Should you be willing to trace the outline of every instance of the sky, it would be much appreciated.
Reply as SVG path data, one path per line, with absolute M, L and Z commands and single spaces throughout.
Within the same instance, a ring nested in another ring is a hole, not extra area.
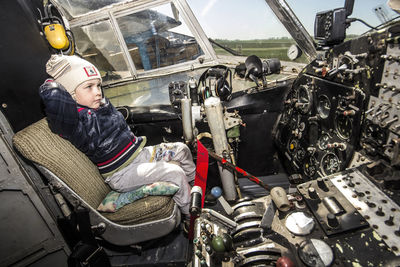
M 231 40 L 240 39 L 244 40 L 249 39 L 264 39 L 274 37 L 290 37 L 290 35 L 278 20 L 270 9 L 265 0 L 187 0 L 191 8 L 197 17 L 204 30 L 209 37 L 216 39 L 227 39 Z M 316 12 L 334 9 L 344 6 L 344 0 L 285 0 L 289 5 L 312 37 L 314 33 L 313 27 Z M 387 5 L 387 0 L 355 0 L 353 13 L 350 17 L 359 18 L 374 26 L 378 25 L 381 23 L 373 10 L 378 7 L 385 12 L 389 18 L 399 15 L 392 11 Z M 351 26 L 347 29 L 347 34 L 360 34 L 370 29 L 359 22 L 353 22 Z

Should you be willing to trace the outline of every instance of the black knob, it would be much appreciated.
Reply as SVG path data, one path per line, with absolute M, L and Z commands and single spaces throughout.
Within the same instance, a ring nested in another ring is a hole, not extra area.
M 318 199 L 319 197 L 314 187 L 309 187 L 308 190 L 309 197 L 312 199 Z
M 333 228 L 337 228 L 339 226 L 339 222 L 337 218 L 334 214 L 330 213 L 328 213 L 327 218 L 327 222 L 329 227 Z
M 400 236 L 400 226 L 399 228 L 396 232 L 395 230 L 395 235 L 398 236 Z
M 383 211 L 382 207 L 378 207 L 378 211 L 376 211 L 376 214 L 379 216 L 384 216 L 385 214 Z
M 376 204 L 367 200 L 365 202 L 368 206 L 372 208 L 376 207 Z
M 388 220 L 385 221 L 385 224 L 389 226 L 393 226 L 394 225 L 393 218 L 394 220 L 394 216 L 392 215 L 390 215 L 388 219 Z

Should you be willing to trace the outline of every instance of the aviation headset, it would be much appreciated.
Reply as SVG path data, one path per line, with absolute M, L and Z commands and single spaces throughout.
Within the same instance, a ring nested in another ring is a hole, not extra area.
M 217 96 L 223 101 L 227 100 L 231 97 L 232 89 L 231 84 L 232 86 L 232 73 L 230 69 L 226 66 L 222 65 L 216 65 L 209 68 L 200 76 L 198 86 L 199 87 L 201 86 L 200 90 L 198 87 L 198 92 L 203 103 L 206 98 L 207 98 L 213 95 L 213 92 Z M 212 88 L 210 88 L 210 83 L 207 85 L 206 81 L 212 78 L 216 79 L 215 86 L 215 90 L 216 91 L 212 92 Z M 229 74 L 229 83 L 227 80 Z
M 39 8 L 38 10 L 40 15 L 40 23 L 47 40 L 51 47 L 59 51 L 65 55 L 73 55 L 75 51 L 75 47 L 74 38 L 72 32 L 68 29 L 66 29 L 65 24 L 62 18 L 52 14 L 52 8 L 54 8 L 53 4 L 48 4 L 44 6 L 44 18 L 42 15 Z

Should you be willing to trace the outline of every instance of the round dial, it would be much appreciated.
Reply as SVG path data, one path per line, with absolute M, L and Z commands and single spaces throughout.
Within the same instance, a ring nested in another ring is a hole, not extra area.
M 296 150 L 295 158 L 300 162 L 302 162 L 304 159 L 306 155 L 306 153 L 304 149 L 305 148 L 299 147 L 297 151 Z
M 334 254 L 331 247 L 323 241 L 319 239 L 310 239 L 304 241 L 300 243 L 298 250 L 299 258 L 304 262 L 306 266 L 330 266 L 334 260 Z
M 321 170 L 324 175 L 329 175 L 337 172 L 340 171 L 340 165 L 341 163 L 339 159 L 336 154 L 332 153 L 328 153 L 324 155 L 321 160 Z
M 315 224 L 315 222 L 312 216 L 306 213 L 302 212 L 294 212 L 287 216 L 285 224 L 286 228 L 292 233 L 296 235 L 307 235 L 311 233 L 314 228 Z
M 320 95 L 318 99 L 318 104 L 317 109 L 320 116 L 323 119 L 327 118 L 329 115 L 331 107 L 331 104 L 329 98 L 325 95 Z
M 313 177 L 316 174 L 317 170 L 318 163 L 314 156 L 311 156 L 305 160 L 303 164 L 303 170 L 305 175 L 309 177 Z
M 311 108 L 312 102 L 312 95 L 308 85 L 301 85 L 298 90 L 298 99 L 296 105 L 299 111 L 303 114 L 305 114 L 309 112 Z
M 322 134 L 318 141 L 318 147 L 322 150 L 323 150 L 327 149 L 327 145 L 329 142 L 331 137 L 327 134 L 325 133 L 323 134 Z
M 339 114 L 336 118 L 335 122 L 336 126 L 336 129 L 339 137 L 346 140 L 350 138 L 352 133 L 352 129 L 353 125 L 352 124 L 352 120 L 350 117 Z
M 291 154 L 295 153 L 297 149 L 298 143 L 297 139 L 292 138 L 289 142 L 288 145 L 288 150 Z
M 294 60 L 298 58 L 302 55 L 302 52 L 300 48 L 295 44 L 294 44 L 290 46 L 287 52 L 287 55 L 290 60 Z

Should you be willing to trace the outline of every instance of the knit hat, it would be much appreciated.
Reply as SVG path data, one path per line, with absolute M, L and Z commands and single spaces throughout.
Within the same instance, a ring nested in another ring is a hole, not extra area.
M 81 84 L 86 81 L 97 78 L 101 80 L 100 72 L 98 70 L 93 64 L 77 56 L 54 55 L 53 54 L 46 64 L 46 72 L 55 79 L 54 80 L 64 86 L 69 93 L 74 97 L 75 93 L 75 89 Z

